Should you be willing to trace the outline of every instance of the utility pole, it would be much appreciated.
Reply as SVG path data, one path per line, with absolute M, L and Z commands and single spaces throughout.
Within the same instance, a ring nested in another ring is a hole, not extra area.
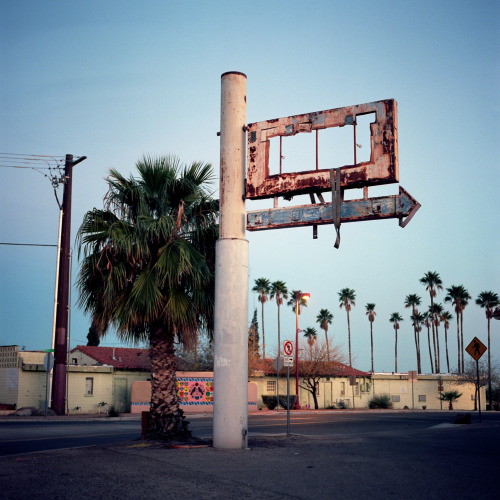
M 62 207 L 62 222 L 61 243 L 59 257 L 59 274 L 57 287 L 58 291 L 58 299 L 56 316 L 55 349 L 55 356 L 52 398 L 52 408 L 57 415 L 65 415 L 66 384 L 67 340 L 69 306 L 68 308 L 69 289 L 71 280 L 70 271 L 71 247 L 70 249 L 71 223 L 72 183 L 73 167 L 86 159 L 85 155 L 74 162 L 73 155 L 67 154 L 65 160 L 64 189 Z
M 219 239 L 216 244 L 215 309 L 214 408 L 213 437 L 213 444 L 215 448 L 243 449 L 247 447 L 248 433 L 247 425 L 248 413 L 248 242 L 245 238 L 245 170 L 246 146 L 246 77 L 243 73 L 231 72 L 222 74 L 221 83 L 220 175 L 220 212 Z

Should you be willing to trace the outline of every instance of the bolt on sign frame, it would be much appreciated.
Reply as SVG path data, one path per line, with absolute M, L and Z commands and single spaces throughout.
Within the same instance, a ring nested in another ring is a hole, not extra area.
M 393 98 L 374 102 L 253 123 L 247 126 L 248 135 L 247 164 L 246 199 L 261 199 L 279 196 L 290 197 L 301 194 L 318 193 L 332 189 L 329 169 L 319 169 L 317 159 L 315 169 L 300 172 L 269 175 L 269 159 L 270 139 L 277 136 L 286 137 L 333 127 L 353 126 L 354 134 L 354 164 L 340 167 L 340 189 L 357 188 L 399 182 L 397 119 L 397 103 Z M 370 124 L 371 146 L 371 156 L 369 161 L 356 163 L 356 117 L 375 112 L 375 122 Z

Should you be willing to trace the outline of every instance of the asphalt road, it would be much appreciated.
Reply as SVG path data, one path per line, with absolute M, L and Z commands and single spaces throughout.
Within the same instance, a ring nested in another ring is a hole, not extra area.
M 11 418 L 0 422 L 0 456 L 19 454 L 39 451 L 99 445 L 105 445 L 135 440 L 141 436 L 141 424 L 139 419 L 131 417 L 120 419 L 107 418 L 85 419 L 46 419 L 40 418 L 23 420 Z M 382 411 L 358 412 L 322 411 L 310 412 L 291 412 L 290 434 L 306 436 L 324 436 L 339 437 L 372 433 L 392 433 L 399 431 L 426 429 L 453 422 L 456 412 L 392 412 Z M 261 412 L 249 415 L 249 435 L 286 435 L 286 411 L 279 412 Z M 193 434 L 198 437 L 208 439 L 212 438 L 212 416 L 192 415 L 188 417 Z M 500 412 L 495 412 L 482 413 L 483 422 L 495 422 L 500 424 Z M 476 413 L 473 418 L 473 422 L 479 421 Z
M 284 437 L 284 415 L 261 412 L 250 417 L 249 449 L 245 450 L 221 450 L 206 446 L 183 449 L 166 447 L 163 443 L 135 441 L 0 457 L 0 498 L 13 499 L 51 498 L 58 499 L 118 498 L 123 499 L 184 498 L 220 500 L 237 498 L 278 500 L 301 499 L 327 500 L 339 498 L 380 500 L 395 499 L 427 500 L 448 498 L 480 500 L 494 498 L 498 485 L 500 437 L 500 413 L 484 413 L 481 425 L 474 419 L 472 425 L 454 425 L 450 423 L 456 413 L 404 412 L 302 412 L 293 414 L 291 438 Z M 122 431 L 125 439 L 128 425 L 138 435 L 140 421 L 106 419 L 101 422 L 74 422 L 63 425 L 53 422 L 48 426 L 36 422 L 0 423 L 0 440 L 2 445 L 24 440 L 34 440 L 60 443 L 69 437 L 110 440 Z M 190 417 L 195 434 L 211 433 L 211 417 Z

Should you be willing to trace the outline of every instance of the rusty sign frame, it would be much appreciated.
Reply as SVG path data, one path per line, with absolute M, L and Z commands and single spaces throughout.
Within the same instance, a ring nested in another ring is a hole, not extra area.
M 318 169 L 292 173 L 269 174 L 269 159 L 270 139 L 278 136 L 287 137 L 333 127 L 341 127 L 352 125 L 354 129 L 354 152 L 356 147 L 355 135 L 356 131 L 356 116 L 375 113 L 375 122 L 370 124 L 371 147 L 370 161 L 357 163 L 354 156 L 354 164 L 340 167 L 340 185 L 342 189 L 356 188 L 399 182 L 397 116 L 397 102 L 393 99 L 379 101 L 276 119 L 252 123 L 247 126 L 247 162 L 246 199 L 262 199 L 280 196 L 289 197 L 301 194 L 316 193 L 331 190 L 330 169 Z

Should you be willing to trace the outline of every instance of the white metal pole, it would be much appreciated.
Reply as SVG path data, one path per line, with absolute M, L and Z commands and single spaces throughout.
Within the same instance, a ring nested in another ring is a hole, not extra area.
M 245 206 L 246 110 L 246 74 L 235 72 L 228 72 L 221 76 L 220 179 L 220 232 L 216 247 L 215 324 L 214 397 L 213 445 L 217 448 L 236 449 L 246 448 L 248 438 L 248 242 L 245 238 L 246 221 Z

